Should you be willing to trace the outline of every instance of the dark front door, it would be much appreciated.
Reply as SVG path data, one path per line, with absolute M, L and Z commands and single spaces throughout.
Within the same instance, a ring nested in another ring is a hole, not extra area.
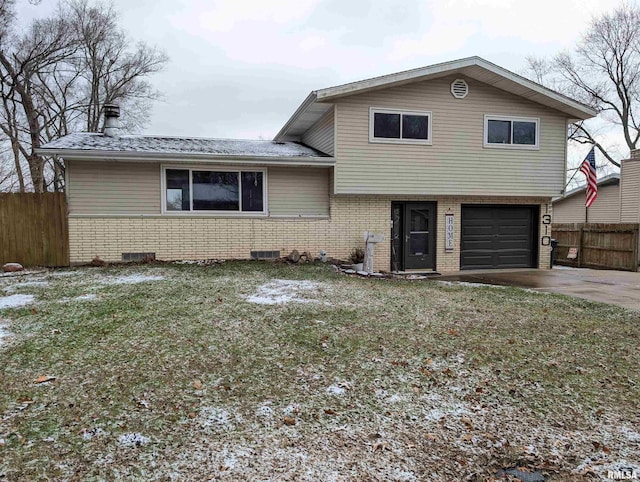
M 434 269 L 435 265 L 435 203 L 406 203 L 404 207 L 403 232 L 403 258 L 404 270 L 421 269 Z

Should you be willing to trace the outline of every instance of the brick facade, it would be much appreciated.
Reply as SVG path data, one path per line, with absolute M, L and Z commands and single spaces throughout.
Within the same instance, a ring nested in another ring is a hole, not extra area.
M 155 252 L 157 258 L 163 260 L 225 258 L 249 258 L 251 250 L 280 250 L 283 256 L 293 250 L 308 251 L 315 255 L 324 249 L 331 257 L 346 259 L 353 246 L 363 246 L 363 234 L 366 230 L 385 234 L 385 242 L 376 245 L 374 264 L 376 270 L 386 271 L 390 270 L 390 217 L 392 201 L 437 201 L 437 240 L 436 267 L 439 272 L 456 271 L 460 269 L 460 217 L 462 204 L 524 204 L 541 206 L 540 236 L 545 235 L 545 227 L 542 223 L 542 214 L 551 214 L 551 199 L 523 198 L 392 196 L 332 196 L 330 202 L 330 218 L 262 218 L 186 216 L 69 216 L 70 255 L 72 264 L 88 262 L 96 255 L 107 261 L 120 261 L 123 252 Z M 454 213 L 455 247 L 453 252 L 445 253 L 444 217 L 446 213 Z M 539 246 L 539 268 L 549 268 L 550 247 Z

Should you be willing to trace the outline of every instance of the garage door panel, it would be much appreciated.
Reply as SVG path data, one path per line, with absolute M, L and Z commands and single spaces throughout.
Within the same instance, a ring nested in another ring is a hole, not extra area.
M 471 238 L 476 238 L 493 237 L 493 229 L 489 226 L 477 226 L 469 227 L 462 230 L 463 236 Z
M 466 265 L 467 269 L 471 268 L 476 269 L 484 269 L 491 268 L 493 264 L 493 254 L 488 254 L 486 255 L 471 255 L 466 258 Z
M 502 240 L 496 243 L 495 250 L 499 252 L 516 251 L 524 251 L 528 252 L 530 248 L 530 240 Z
M 495 228 L 496 234 L 515 235 L 530 236 L 531 230 L 531 221 L 529 217 L 528 223 L 524 224 L 498 224 Z M 503 222 L 502 220 L 498 220 L 499 223 Z
M 493 251 L 493 238 L 489 238 L 491 239 L 482 240 L 464 241 L 462 248 L 464 250 L 468 250 L 479 251 L 484 250 L 489 251 Z
M 528 265 L 524 267 L 528 267 L 529 257 L 524 255 L 519 256 L 499 256 L 497 260 L 501 268 L 520 268 L 524 265 Z
M 535 220 L 537 213 L 537 208 L 530 206 L 463 206 L 462 210 L 461 245 L 461 269 L 479 269 L 533 267 L 536 265 L 535 240 L 537 236 L 535 232 Z

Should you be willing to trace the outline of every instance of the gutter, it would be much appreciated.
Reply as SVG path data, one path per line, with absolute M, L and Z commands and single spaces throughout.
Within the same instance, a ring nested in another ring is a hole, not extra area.
M 46 149 L 40 148 L 35 150 L 35 154 L 48 156 L 55 155 L 70 160 L 105 161 L 111 160 L 118 161 L 150 162 L 157 161 L 166 161 L 186 163 L 192 163 L 196 161 L 214 161 L 220 163 L 236 163 L 256 165 L 280 165 L 291 166 L 332 167 L 336 164 L 334 157 L 304 157 L 262 156 L 218 155 L 195 153 L 173 153 L 94 150 L 70 149 Z

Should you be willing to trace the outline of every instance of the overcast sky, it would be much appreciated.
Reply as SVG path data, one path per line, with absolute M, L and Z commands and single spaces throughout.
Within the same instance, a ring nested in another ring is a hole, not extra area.
M 421 1 L 403 0 L 114 0 L 114 4 L 120 15 L 122 25 L 134 39 L 145 41 L 166 51 L 171 59 L 165 70 L 152 78 L 152 82 L 164 95 L 164 100 L 155 105 L 146 134 L 257 139 L 273 137 L 310 91 L 322 88 L 449 60 L 477 55 L 515 72 L 523 70 L 526 55 L 546 56 L 573 46 L 593 16 L 613 9 L 621 2 L 609 0 L 426 0 Z M 24 17 L 54 8 L 55 0 L 43 0 L 38 8 L 21 3 L 20 12 Z

